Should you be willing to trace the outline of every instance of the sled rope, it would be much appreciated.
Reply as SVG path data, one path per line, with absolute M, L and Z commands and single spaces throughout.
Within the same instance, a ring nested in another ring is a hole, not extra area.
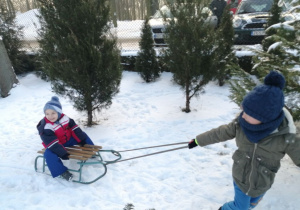
M 181 143 L 176 143 L 161 145 L 154 146 L 139 148 L 126 150 L 120 151 L 117 152 L 125 152 L 138 150 L 147 149 L 161 147 L 170 146 L 182 144 L 186 144 L 190 142 L 179 142 Z
M 145 155 L 138 156 L 126 159 L 116 161 L 115 163 L 131 160 L 140 158 L 154 155 L 168 152 L 186 148 L 189 146 L 183 146 L 181 147 L 175 148 L 161 151 L 147 154 Z M 155 146 L 147 147 L 132 149 L 128 150 L 118 151 L 119 153 L 122 152 L 134 151 L 139 150 L 153 148 L 169 146 L 177 145 L 182 144 L 186 144 L 189 142 L 182 142 L 178 143 L 168 144 Z

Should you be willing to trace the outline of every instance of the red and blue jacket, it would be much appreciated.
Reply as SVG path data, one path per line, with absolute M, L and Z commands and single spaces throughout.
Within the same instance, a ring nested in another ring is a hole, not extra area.
M 40 136 L 43 142 L 42 143 L 45 148 L 49 149 L 60 157 L 63 157 L 66 153 L 67 155 L 67 151 L 63 145 L 73 137 L 79 144 L 81 141 L 85 141 L 87 137 L 86 133 L 82 131 L 78 125 L 76 124 L 74 120 L 63 114 L 62 113 L 60 119 L 56 122 L 54 122 L 54 123 L 50 121 L 45 117 L 38 123 L 37 128 Z

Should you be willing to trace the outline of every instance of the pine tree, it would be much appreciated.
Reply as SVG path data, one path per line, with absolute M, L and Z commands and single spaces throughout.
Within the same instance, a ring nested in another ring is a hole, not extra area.
M 73 101 L 76 109 L 87 112 L 87 126 L 93 125 L 93 111 L 109 107 L 112 102 L 112 97 L 118 92 L 121 76 L 120 55 L 116 44 L 116 40 L 109 32 L 111 26 L 108 24 L 109 18 L 109 7 L 107 1 L 91 0 L 39 0 L 41 5 L 40 12 L 41 30 L 39 33 L 41 37 L 39 41 L 41 47 L 40 56 L 43 68 L 51 81 L 54 91 L 58 94 L 66 96 Z
M 214 53 L 213 58 L 214 56 L 214 60 L 212 63 L 212 68 L 216 69 L 217 71 L 216 75 L 215 76 L 219 83 L 219 86 L 223 86 L 225 82 L 226 76 L 227 78 L 230 74 L 230 69 L 232 69 L 232 65 L 238 65 L 238 63 L 237 59 L 233 50 L 234 38 L 234 33 L 232 21 L 232 16 L 230 12 L 230 5 L 227 5 L 224 10 L 221 20 L 220 26 L 216 30 L 217 35 L 215 44 Z
M 144 81 L 149 82 L 153 81 L 160 76 L 159 67 L 156 55 L 156 51 L 155 51 L 153 46 L 154 42 L 152 37 L 152 33 L 150 25 L 148 23 L 149 19 L 147 17 L 142 28 L 141 41 L 139 42 L 140 50 L 137 55 L 135 67 L 136 71 L 140 74 Z
M 168 21 L 168 26 L 166 29 L 166 43 L 168 43 L 168 47 L 164 54 L 164 59 L 166 64 L 173 74 L 173 80 L 182 87 L 185 93 L 185 108 L 181 110 L 187 113 L 191 111 L 190 106 L 190 101 L 192 97 L 197 96 L 202 92 L 204 86 L 212 79 L 215 74 L 216 70 L 211 68 L 213 59 L 212 54 L 215 39 L 214 36 L 214 29 L 206 20 L 201 13 L 198 15 L 193 15 L 203 10 L 204 5 L 208 5 L 208 2 L 200 1 L 190 0 L 182 1 L 184 0 L 175 0 L 175 4 L 172 4 L 172 1 L 168 1 L 168 5 L 174 18 Z
M 273 4 L 270 11 L 270 18 L 268 20 L 267 24 L 268 28 L 270 26 L 278 23 L 281 22 L 281 17 L 282 7 L 278 7 L 280 6 L 278 4 L 279 0 L 274 0 Z
M 250 91 L 257 85 L 259 84 L 259 81 L 254 78 L 248 73 L 241 69 L 236 68 L 238 69 L 232 69 L 232 78 L 230 82 L 230 90 L 231 94 L 230 94 L 229 98 L 239 106 L 242 102 L 245 95 Z
M 273 40 L 270 42 L 265 42 L 264 51 L 255 51 L 256 54 L 253 59 L 254 66 L 251 71 L 252 76 L 244 74 L 244 78 L 240 80 L 240 85 L 235 85 L 231 92 L 231 99 L 239 99 L 235 101 L 237 104 L 241 104 L 242 97 L 237 97 L 242 94 L 246 93 L 256 85 L 263 82 L 264 77 L 272 70 L 280 72 L 284 75 L 286 82 L 284 90 L 285 94 L 285 102 L 287 107 L 291 112 L 295 120 L 300 120 L 300 108 L 299 104 L 300 100 L 300 73 L 297 69 L 297 66 L 300 62 L 300 20 L 287 23 L 283 23 L 284 27 L 267 28 L 267 35 L 269 30 L 273 30 L 276 34 L 266 37 L 266 40 Z
M 275 29 L 277 28 L 269 27 L 271 26 L 279 23 L 284 22 L 284 20 L 281 16 L 282 10 L 282 4 L 280 7 L 278 2 L 282 0 L 274 0 L 274 2 L 270 11 L 270 17 L 268 20 L 266 27 L 266 37 L 262 42 L 263 50 L 266 51 L 268 47 L 269 46 L 274 43 L 277 42 L 279 37 L 275 35 L 279 32 Z M 276 36 L 273 36 L 274 35 Z
M 300 72 L 296 70 L 296 66 L 300 63 L 300 19 L 294 22 L 286 23 L 281 24 L 281 27 L 276 27 L 267 29 L 267 35 L 269 30 L 275 31 L 275 33 L 265 39 L 272 40 L 264 43 L 264 47 L 265 51 L 256 53 L 258 55 L 254 57 L 254 61 L 256 64 L 254 69 L 255 73 L 261 78 L 264 75 L 270 70 L 276 70 L 280 72 L 285 76 L 286 82 L 286 86 L 284 90 L 286 98 L 286 105 L 290 110 L 295 120 L 300 120 L 300 106 L 298 105 L 300 101 Z M 292 30 L 290 29 L 295 28 Z
M 128 203 L 128 205 L 127 203 L 123 209 L 124 210 L 134 210 L 134 205 L 130 203 Z

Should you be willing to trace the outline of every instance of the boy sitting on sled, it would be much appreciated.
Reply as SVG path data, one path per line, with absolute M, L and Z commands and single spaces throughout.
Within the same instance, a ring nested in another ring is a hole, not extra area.
M 46 162 L 53 178 L 60 176 L 68 181 L 72 180 L 73 176 L 63 164 L 61 160 L 69 160 L 69 154 L 65 148 L 76 145 L 83 145 L 87 144 L 94 145 L 92 141 L 87 135 L 86 133 L 81 130 L 74 120 L 62 113 L 62 107 L 58 97 L 54 96 L 46 103 L 43 110 L 45 115 L 45 117 L 38 123 L 37 127 L 40 136 L 43 142 L 42 144 L 46 149 L 44 155 Z

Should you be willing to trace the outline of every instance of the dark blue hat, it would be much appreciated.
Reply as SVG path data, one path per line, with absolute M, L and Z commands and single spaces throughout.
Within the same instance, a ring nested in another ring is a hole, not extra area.
M 284 96 L 283 89 L 285 84 L 285 80 L 282 74 L 275 71 L 271 71 L 264 79 L 264 84 L 256 87 L 244 97 L 242 104 L 243 109 L 245 113 L 258 120 L 264 123 L 270 122 L 278 118 L 282 111 L 284 104 Z
M 58 114 L 59 119 L 62 113 L 62 107 L 60 101 L 59 103 L 59 98 L 55 96 L 53 96 L 50 101 L 48 101 L 45 105 L 43 110 L 45 114 L 45 112 L 48 108 L 49 109 L 56 111 Z

